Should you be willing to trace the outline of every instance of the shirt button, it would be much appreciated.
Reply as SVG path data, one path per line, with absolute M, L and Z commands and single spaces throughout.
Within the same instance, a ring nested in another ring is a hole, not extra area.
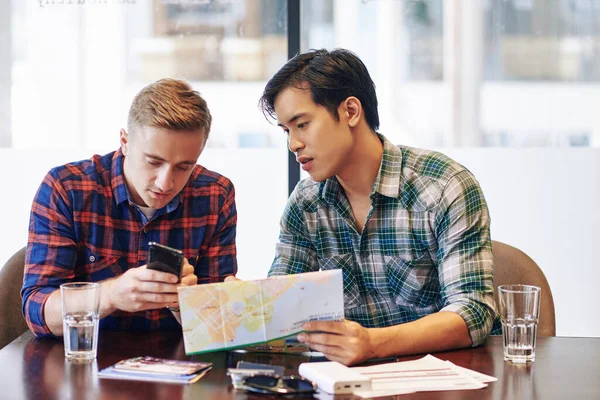
M 94 255 L 90 255 L 92 256 L 89 256 L 89 261 L 91 262 L 95 262 L 96 258 Z

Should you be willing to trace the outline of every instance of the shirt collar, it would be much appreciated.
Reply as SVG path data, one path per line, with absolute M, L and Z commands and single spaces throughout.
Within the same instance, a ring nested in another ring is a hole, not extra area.
M 384 196 L 394 198 L 398 198 L 400 191 L 400 183 L 402 171 L 402 153 L 398 146 L 395 145 L 382 135 L 378 133 L 378 135 L 383 144 L 383 153 L 382 160 L 378 174 L 373 186 L 372 193 L 376 192 Z
M 334 176 L 320 183 L 319 188 L 319 195 L 327 204 L 332 205 L 338 200 L 341 186 L 336 176 Z
M 126 185 L 123 172 L 123 165 L 124 157 L 120 148 L 113 154 L 111 165 L 111 189 L 112 189 L 114 198 L 117 204 L 121 204 L 122 202 L 129 201 L 129 194 Z
M 372 189 L 372 193 L 378 193 L 387 197 L 398 198 L 400 190 L 400 180 L 402 169 L 402 153 L 400 149 L 381 134 L 376 133 L 383 144 L 383 154 L 380 168 Z M 319 196 L 328 204 L 333 204 L 339 197 L 341 186 L 335 175 L 320 184 L 319 191 Z

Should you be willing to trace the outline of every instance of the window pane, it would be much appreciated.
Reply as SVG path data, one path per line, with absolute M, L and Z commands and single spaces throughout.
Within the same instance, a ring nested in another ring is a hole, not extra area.
M 558 1 L 553 2 L 528 0 L 509 0 L 500 2 L 488 1 L 485 10 L 485 30 L 486 50 L 485 55 L 486 79 L 495 80 L 583 81 L 600 81 L 600 2 L 592 0 Z
M 501 2 L 487 1 L 484 11 L 484 80 L 481 84 L 481 118 L 482 146 L 557 146 L 600 147 L 600 127 L 594 107 L 600 100 L 600 8 L 600 2 L 586 0 L 564 1 L 509 0 Z

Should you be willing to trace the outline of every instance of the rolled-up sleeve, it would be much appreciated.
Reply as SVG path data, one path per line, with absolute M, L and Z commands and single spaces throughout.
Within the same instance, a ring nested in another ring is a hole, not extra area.
M 469 330 L 473 346 L 481 345 L 490 334 L 496 315 L 493 276 L 493 259 L 490 234 L 490 219 L 488 209 L 481 188 L 473 176 L 468 171 L 463 170 L 452 177 L 445 186 L 435 217 L 435 230 L 438 241 L 438 269 L 443 305 L 442 311 L 455 312 L 463 318 Z
M 74 237 L 72 214 L 65 191 L 55 177 L 50 172 L 44 179 L 34 198 L 31 211 L 24 274 L 23 286 L 21 291 L 22 301 L 22 312 L 28 326 L 37 337 L 53 336 L 45 321 L 44 314 L 44 306 L 49 296 L 60 287 L 62 283 L 72 281 L 75 275 L 75 270 L 77 246 Z

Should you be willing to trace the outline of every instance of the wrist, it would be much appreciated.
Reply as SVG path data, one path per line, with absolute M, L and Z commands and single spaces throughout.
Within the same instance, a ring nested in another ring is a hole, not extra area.
M 370 355 L 369 358 L 383 358 L 390 357 L 395 350 L 393 350 L 394 346 L 395 345 L 391 344 L 397 340 L 397 336 L 387 336 L 391 333 L 387 331 L 386 332 L 386 328 L 367 328 L 368 342 L 368 347 Z
M 113 290 L 113 286 L 115 279 L 110 279 L 103 282 L 101 288 L 101 309 L 100 313 L 105 316 L 110 314 L 118 309 L 113 301 L 113 296 L 112 292 Z
M 366 347 L 368 352 L 368 356 L 367 359 L 378 358 L 379 358 L 379 354 L 378 354 L 376 342 L 377 340 L 376 336 L 377 336 L 374 328 L 364 328 L 366 329 L 367 341 L 367 345 Z

